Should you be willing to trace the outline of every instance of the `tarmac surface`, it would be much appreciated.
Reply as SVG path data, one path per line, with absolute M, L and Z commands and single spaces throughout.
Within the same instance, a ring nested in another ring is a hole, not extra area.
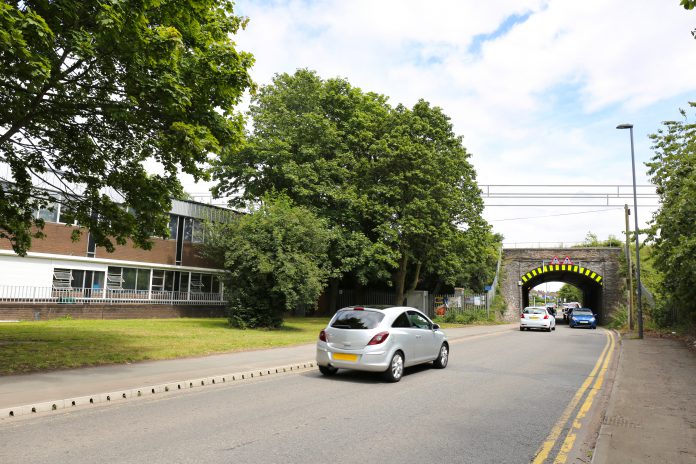
M 648 336 L 641 340 L 624 335 L 616 348 L 613 381 L 606 386 L 608 398 L 605 411 L 600 411 L 598 420 L 601 424 L 591 459 L 593 464 L 651 463 L 671 464 L 696 463 L 696 351 L 690 351 L 681 340 Z M 314 369 L 315 344 L 300 346 L 243 352 L 204 357 L 77 369 L 22 375 L 0 377 L 0 420 L 16 420 L 7 413 L 31 414 L 32 405 L 40 412 L 69 406 L 69 398 L 93 399 L 97 402 L 105 401 L 107 392 L 127 392 L 132 395 L 137 389 L 162 391 L 167 386 L 174 387 L 195 378 L 199 383 L 230 380 L 235 372 L 237 379 L 255 373 L 259 375 L 283 374 L 285 368 Z M 511 325 L 477 326 L 459 329 L 446 329 L 450 341 L 511 330 Z M 574 457 L 570 462 L 589 462 L 589 459 Z

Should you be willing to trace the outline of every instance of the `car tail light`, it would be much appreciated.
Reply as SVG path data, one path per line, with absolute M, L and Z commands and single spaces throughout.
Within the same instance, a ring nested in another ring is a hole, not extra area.
M 328 342 L 328 338 L 326 333 L 325 330 L 321 330 L 319 335 L 319 339 L 324 342 Z
M 389 332 L 384 331 L 386 332 L 381 332 L 377 334 L 369 341 L 368 345 L 377 345 L 382 343 L 388 338 L 389 334 Z
M 545 314 L 543 318 L 544 319 L 546 320 L 549 319 L 549 315 L 547 314 Z
M 522 319 L 524 319 L 524 315 L 522 312 L 520 315 L 521 320 Z

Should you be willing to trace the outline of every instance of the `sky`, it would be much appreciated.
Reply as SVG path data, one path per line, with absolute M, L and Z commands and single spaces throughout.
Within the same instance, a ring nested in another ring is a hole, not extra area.
M 238 0 L 234 12 L 249 18 L 248 26 L 234 37 L 238 48 L 252 53 L 257 60 L 250 74 L 259 85 L 270 84 L 275 73 L 292 73 L 299 68 L 313 69 L 323 78 L 344 77 L 354 86 L 388 96 L 392 106 L 401 103 L 411 107 L 420 98 L 444 109 L 470 155 L 480 185 L 523 184 L 535 186 L 530 191 L 550 191 L 549 185 L 565 185 L 564 193 L 615 191 L 611 188 L 568 187 L 574 185 L 632 185 L 630 131 L 616 129 L 617 124 L 633 123 L 637 185 L 650 184 L 645 164 L 653 155 L 648 135 L 657 131 L 663 121 L 680 119 L 679 110 L 696 98 L 696 42 L 690 32 L 696 28 L 696 11 L 685 11 L 676 0 L 487 0 L 422 1 L 410 0 Z M 613 235 L 623 240 L 624 216 L 622 207 L 607 207 L 607 200 L 569 200 L 564 202 L 591 206 L 540 207 L 530 205 L 558 203 L 554 200 L 524 199 L 501 200 L 487 198 L 484 215 L 495 231 L 504 235 L 505 246 L 525 246 L 532 243 L 578 243 L 591 231 L 603 240 Z M 641 228 L 650 218 L 657 200 L 642 197 L 637 205 Z M 612 205 L 634 202 L 631 197 L 609 200 Z M 204 186 L 184 184 L 191 193 L 205 190 Z M 503 203 L 525 206 L 493 206 Z

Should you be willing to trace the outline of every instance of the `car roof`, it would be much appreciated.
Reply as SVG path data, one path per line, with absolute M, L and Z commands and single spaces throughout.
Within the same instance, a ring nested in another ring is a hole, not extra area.
M 397 307 L 394 305 L 355 305 L 345 308 L 341 308 L 344 309 L 350 309 L 359 308 L 370 309 L 385 310 L 393 307 Z
M 358 308 L 362 308 L 364 310 L 371 310 L 380 311 L 386 313 L 401 312 L 405 310 L 412 310 L 417 311 L 423 313 L 423 312 L 414 307 L 391 305 L 355 305 L 353 306 L 345 307 L 338 310 L 350 310 Z

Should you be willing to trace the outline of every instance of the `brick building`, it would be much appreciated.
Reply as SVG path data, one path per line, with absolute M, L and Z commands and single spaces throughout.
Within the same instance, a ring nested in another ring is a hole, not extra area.
M 215 222 L 230 220 L 236 213 L 228 209 L 191 201 L 172 200 L 170 215 L 170 235 L 168 239 L 153 238 L 153 248 L 148 251 L 130 245 L 120 246 L 112 253 L 96 246 L 87 232 L 79 242 L 71 241 L 71 233 L 77 226 L 61 222 L 61 211 L 58 203 L 38 211 L 37 215 L 45 220 L 45 239 L 34 239 L 28 255 L 22 258 L 14 253 L 8 240 L 0 240 L 0 320 L 15 319 L 41 319 L 68 316 L 79 318 L 158 317 L 190 315 L 221 315 L 223 306 L 223 286 L 220 276 L 224 271 L 200 254 L 200 246 L 204 240 L 203 226 L 206 219 Z

